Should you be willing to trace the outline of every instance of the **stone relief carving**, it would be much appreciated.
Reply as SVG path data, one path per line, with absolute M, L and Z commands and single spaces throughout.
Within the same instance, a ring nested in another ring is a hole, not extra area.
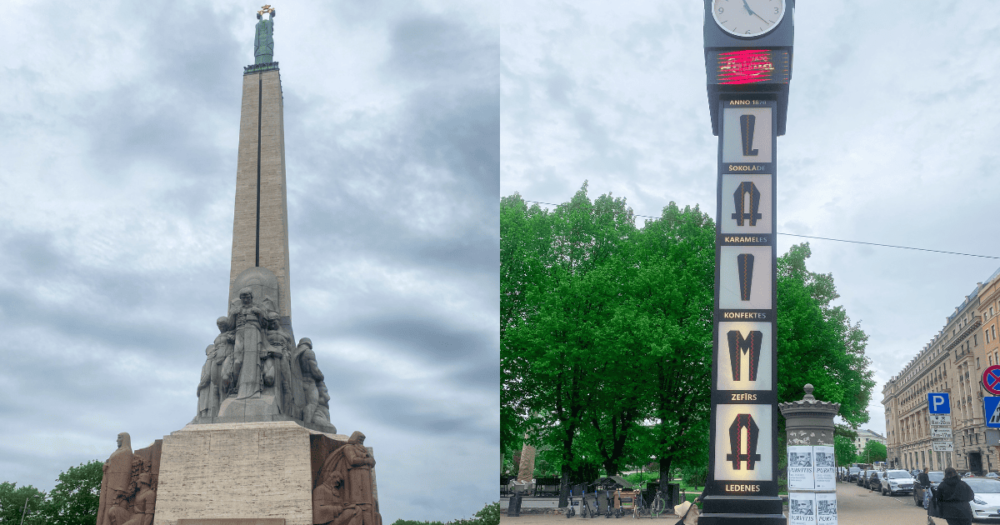
M 198 410 L 194 423 L 290 420 L 299 421 L 309 427 L 323 432 L 336 433 L 336 427 L 332 424 L 329 405 L 330 395 L 319 367 L 309 338 L 302 338 L 296 346 L 290 330 L 290 320 L 281 318 L 276 308 L 278 289 L 276 276 L 266 268 L 255 267 L 242 272 L 234 282 L 237 296 L 231 299 L 227 316 L 217 319 L 219 334 L 205 352 L 206 358 L 197 390 Z
M 348 442 L 328 453 L 318 474 L 316 485 L 313 492 L 313 525 L 381 525 L 381 516 L 378 509 L 378 503 L 373 491 L 372 468 L 375 464 L 375 460 L 364 444 L 365 435 L 355 430 Z
M 155 507 L 156 489 L 158 482 L 159 462 L 162 445 L 162 440 L 157 440 L 152 446 L 132 452 L 129 433 L 120 433 L 117 441 L 118 447 L 104 464 L 96 525 L 152 525 Z

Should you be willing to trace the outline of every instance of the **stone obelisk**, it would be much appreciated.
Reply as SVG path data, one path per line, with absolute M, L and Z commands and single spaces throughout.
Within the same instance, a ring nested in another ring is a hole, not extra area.
M 238 298 L 239 291 L 237 277 L 247 269 L 257 267 L 264 268 L 274 273 L 278 282 L 278 295 L 276 307 L 282 325 L 292 334 L 291 316 L 287 200 L 283 123 L 283 101 L 280 74 L 278 63 L 273 61 L 273 9 L 257 24 L 255 42 L 255 63 L 244 68 L 240 130 L 229 298 L 230 303 Z
M 273 8 L 266 4 L 257 14 L 254 64 L 246 67 L 244 73 L 233 246 L 228 315 L 218 319 L 219 335 L 205 350 L 205 362 L 197 389 L 199 411 L 190 424 L 133 455 L 122 437 L 114 463 L 122 465 L 104 484 L 102 525 L 137 523 L 144 525 L 381 525 L 372 448 L 364 445 L 365 435 L 358 430 L 349 437 L 338 433 L 329 420 L 330 394 L 308 337 L 295 344 L 291 335 L 288 238 L 281 85 L 277 63 L 273 61 Z

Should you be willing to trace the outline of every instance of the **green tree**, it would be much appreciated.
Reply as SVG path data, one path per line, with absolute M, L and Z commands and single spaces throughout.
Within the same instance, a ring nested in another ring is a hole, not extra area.
M 18 487 L 16 483 L 8 482 L 1 482 L 0 487 L 0 524 L 21 524 L 22 515 L 26 516 L 23 523 L 33 525 L 41 525 L 46 522 L 37 511 L 43 506 L 45 494 L 32 486 L 28 485 Z M 26 501 L 27 506 L 25 511 Z
M 517 193 L 501 200 L 500 337 L 502 346 L 508 342 L 506 335 L 509 328 L 518 328 L 534 309 L 527 301 L 527 292 L 540 286 L 551 257 L 551 219 L 548 212 L 535 205 L 529 208 Z M 501 353 L 501 454 L 505 456 L 521 450 L 523 436 L 526 430 L 530 403 L 532 399 L 532 390 L 529 385 L 531 377 L 527 372 L 529 365 L 524 356 L 517 352 L 507 351 Z
M 625 200 L 605 195 L 589 201 L 586 183 L 571 201 L 546 214 L 536 206 L 528 208 L 516 193 L 501 202 L 501 360 L 505 408 L 525 415 L 522 420 L 538 431 L 540 441 L 549 446 L 547 459 L 559 465 L 566 485 L 570 473 L 599 462 L 607 474 L 617 474 L 624 465 L 639 465 L 657 457 L 664 472 L 679 463 L 704 466 L 707 462 L 711 353 L 712 284 L 714 279 L 714 224 L 696 208 L 665 207 L 662 217 L 638 229 Z M 502 420 L 501 427 L 513 428 L 515 423 Z M 658 424 L 652 427 L 642 425 L 650 419 Z M 513 440 L 514 430 L 501 431 Z
M 586 182 L 570 201 L 548 212 L 535 205 L 528 207 L 517 193 L 501 200 L 501 437 L 505 453 L 519 448 L 525 432 L 539 449 L 539 458 L 562 473 L 564 503 L 570 476 L 586 473 L 590 479 L 597 464 L 608 474 L 617 474 L 623 467 L 658 462 L 664 486 L 673 468 L 693 474 L 707 469 L 711 380 L 715 233 L 713 221 L 696 207 L 682 209 L 670 202 L 659 217 L 638 228 L 625 200 L 603 195 L 591 203 Z M 831 275 L 809 272 L 805 263 L 810 254 L 808 244 L 794 246 L 778 259 L 777 308 L 778 399 L 782 402 L 801 400 L 803 384 L 814 384 L 816 398 L 841 404 L 841 416 L 853 427 L 868 420 L 866 409 L 874 383 L 864 351 L 867 337 L 857 324 L 852 324 L 842 307 L 831 304 L 838 297 Z M 784 422 L 780 419 L 778 435 L 783 448 Z
M 838 466 L 848 466 L 852 463 L 856 462 L 856 450 L 853 441 L 847 437 L 839 435 L 834 435 L 834 442 L 835 456 Z
M 618 380 L 633 380 L 625 368 L 635 359 L 619 346 L 613 320 L 624 297 L 624 271 L 628 265 L 630 239 L 635 236 L 634 217 L 624 200 L 605 195 L 592 202 L 588 199 L 586 182 L 571 200 L 547 214 L 535 206 L 528 208 L 516 194 L 501 201 L 501 265 L 501 305 L 501 367 L 503 380 L 502 401 L 516 416 L 501 422 L 502 435 L 513 441 L 512 428 L 518 419 L 538 433 L 538 447 L 549 446 L 544 459 L 560 468 L 565 500 L 571 473 L 597 461 L 616 474 L 634 430 L 643 415 L 640 390 Z M 590 438 L 582 447 L 577 441 L 582 434 Z
M 103 475 L 103 464 L 99 459 L 74 467 L 70 467 L 58 476 L 58 481 L 55 487 L 49 494 L 49 498 L 42 507 L 41 513 L 45 518 L 45 522 L 49 525 L 94 525 L 97 517 L 101 483 Z
M 661 489 L 665 490 L 673 467 L 696 471 L 707 469 L 708 458 L 711 382 L 715 252 L 715 227 L 713 221 L 696 207 L 681 209 L 671 202 L 663 211 L 659 219 L 647 221 L 638 240 L 639 254 L 629 293 L 631 300 L 627 306 L 630 322 L 621 324 L 625 341 L 647 376 L 640 376 L 646 386 L 642 396 L 651 401 L 652 417 L 656 424 L 648 434 L 646 458 L 653 456 L 659 463 Z
M 832 275 L 814 273 L 807 270 L 805 261 L 811 254 L 808 243 L 792 246 L 789 251 L 778 259 L 777 312 L 778 402 L 802 400 L 804 384 L 814 385 L 814 396 L 818 399 L 841 404 L 839 415 L 854 427 L 869 420 L 867 409 L 875 383 L 869 360 L 864 353 L 868 338 L 857 323 L 852 325 L 843 306 L 833 306 L 832 302 L 838 298 Z
M 862 452 L 859 456 L 862 459 L 867 463 L 871 463 L 879 461 L 885 461 L 887 456 L 887 450 L 885 445 L 877 441 L 868 440 Z

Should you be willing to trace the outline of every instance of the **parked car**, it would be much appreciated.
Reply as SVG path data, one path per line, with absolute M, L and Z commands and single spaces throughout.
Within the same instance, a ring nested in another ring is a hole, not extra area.
M 874 469 L 868 476 L 868 481 L 864 486 L 869 490 L 878 490 L 878 487 L 881 482 L 882 473 Z
M 924 490 L 919 484 L 914 484 L 913 496 L 915 505 L 921 507 L 923 506 Z M 944 471 L 929 471 L 928 475 L 931 486 L 936 488 L 940 482 L 944 479 Z
M 989 472 L 986 476 L 987 478 L 996 479 L 1000 478 L 1000 474 L 999 476 L 996 472 Z
M 973 520 L 1000 519 L 1000 480 L 996 480 L 983 477 L 981 478 L 974 477 L 962 480 L 967 483 L 972 489 L 975 495 L 974 499 L 970 504 L 973 514 Z
M 882 495 L 894 496 L 897 493 L 908 493 L 913 491 L 916 481 L 906 470 L 889 470 L 882 474 L 879 479 L 881 481 L 879 489 Z
M 857 467 L 850 467 L 848 471 L 848 481 L 853 482 L 857 482 L 857 478 L 861 471 L 861 469 Z

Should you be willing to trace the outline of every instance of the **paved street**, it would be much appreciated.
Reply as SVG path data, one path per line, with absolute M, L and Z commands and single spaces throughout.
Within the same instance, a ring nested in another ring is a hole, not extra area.
M 903 495 L 891 497 L 884 496 L 853 484 L 838 483 L 838 495 L 839 525 L 926 525 L 926 511 L 921 507 L 915 506 L 911 495 Z M 585 519 L 578 517 L 568 519 L 560 514 L 538 514 L 530 515 L 524 514 L 520 517 L 510 518 L 502 514 L 500 522 L 505 525 L 552 525 Z M 676 516 L 662 517 L 657 521 L 664 520 L 672 525 L 676 520 Z M 938 525 L 945 525 L 944 520 L 935 520 Z
M 927 524 L 926 511 L 921 507 L 914 506 L 912 494 L 889 497 L 882 495 L 851 483 L 838 483 L 838 525 L 923 525 Z M 934 520 L 940 525 L 945 525 L 944 520 Z

